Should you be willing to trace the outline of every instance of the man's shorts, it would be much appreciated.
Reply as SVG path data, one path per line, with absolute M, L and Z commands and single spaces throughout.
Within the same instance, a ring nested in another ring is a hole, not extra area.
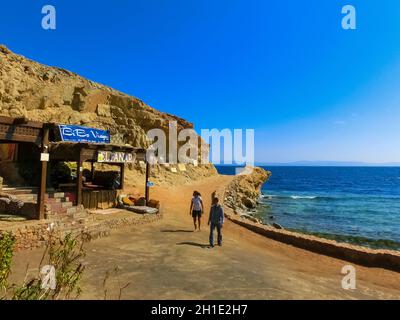
M 192 217 L 194 218 L 198 217 L 200 218 L 202 214 L 203 213 L 199 210 L 193 210 L 192 213 Z

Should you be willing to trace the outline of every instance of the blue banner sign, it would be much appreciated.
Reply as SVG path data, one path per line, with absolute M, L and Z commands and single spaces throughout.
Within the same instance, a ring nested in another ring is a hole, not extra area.
M 108 130 L 104 130 L 74 125 L 59 125 L 59 128 L 62 141 L 75 142 L 81 142 L 102 143 L 110 143 L 110 133 Z

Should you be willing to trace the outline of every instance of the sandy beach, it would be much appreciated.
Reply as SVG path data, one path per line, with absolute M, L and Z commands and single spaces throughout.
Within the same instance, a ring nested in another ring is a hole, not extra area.
M 121 299 L 400 299 L 400 274 L 379 268 L 368 268 L 355 265 L 357 273 L 357 290 L 345 290 L 341 288 L 342 275 L 341 270 L 348 262 L 313 253 L 274 241 L 254 233 L 226 220 L 223 230 L 224 239 L 223 247 L 208 248 L 208 231 L 205 215 L 201 232 L 193 232 L 192 220 L 189 214 L 189 202 L 194 189 L 202 193 L 206 208 L 210 207 L 210 196 L 217 186 L 225 186 L 232 180 L 232 176 L 215 176 L 187 185 L 172 187 L 154 187 L 151 192 L 162 202 L 164 218 L 160 221 L 142 226 L 128 227 L 112 232 L 111 236 L 93 241 L 86 245 L 87 254 L 86 261 L 87 268 L 84 275 L 82 299 L 119 299 L 119 289 L 130 283 L 122 292 Z M 14 262 L 15 267 L 14 279 L 22 275 L 28 260 L 31 266 L 38 260 L 43 250 L 38 249 L 31 251 L 17 253 Z M 120 269 L 116 275 L 113 271 L 104 288 L 103 283 L 107 271 L 112 271 L 116 268 Z

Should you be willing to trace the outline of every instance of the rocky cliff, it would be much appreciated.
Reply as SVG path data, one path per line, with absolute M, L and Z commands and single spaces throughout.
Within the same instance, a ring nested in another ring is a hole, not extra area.
M 191 123 L 183 119 L 155 110 L 140 100 L 107 87 L 88 80 L 78 75 L 63 69 L 45 66 L 13 53 L 4 46 L 0 46 L 0 104 L 1 114 L 14 117 L 23 115 L 33 120 L 101 127 L 111 131 L 113 142 L 122 142 L 143 147 L 148 146 L 145 133 L 148 129 L 157 128 L 168 130 L 168 121 L 178 121 L 178 129 L 194 127 Z
M 124 94 L 106 86 L 90 81 L 78 75 L 63 69 L 43 65 L 11 52 L 6 46 L 0 46 L 0 114 L 13 117 L 24 116 L 32 120 L 69 124 L 76 124 L 110 130 L 113 143 L 126 143 L 139 147 L 147 147 L 149 143 L 146 138 L 146 131 L 157 127 L 168 133 L 169 121 L 177 121 L 178 130 L 194 127 L 190 122 L 172 115 L 160 112 L 134 97 Z M 202 168 L 201 174 L 193 173 L 193 178 L 216 174 L 215 168 L 211 165 Z M 190 180 L 191 176 L 186 178 Z
M 235 213 L 242 214 L 256 208 L 260 195 L 260 191 L 263 184 L 269 179 L 271 172 L 257 167 L 246 167 L 243 172 L 235 177 L 225 190 L 224 201 L 225 205 L 234 210 Z

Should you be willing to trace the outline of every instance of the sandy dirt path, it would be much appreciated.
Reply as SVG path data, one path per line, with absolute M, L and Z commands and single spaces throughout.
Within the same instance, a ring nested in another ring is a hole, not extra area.
M 208 229 L 206 223 L 207 216 L 203 217 L 203 227 L 201 232 L 193 232 L 193 226 L 189 211 L 191 195 L 194 189 L 201 191 L 207 210 L 210 204 L 210 196 L 217 186 L 228 183 L 232 177 L 217 176 L 186 186 L 167 188 L 155 187 L 152 191 L 153 196 L 162 201 L 164 216 L 162 221 L 146 225 L 131 227 L 115 231 L 108 237 L 87 244 L 87 268 L 83 280 L 83 299 L 103 299 L 107 289 L 107 299 L 115 299 L 119 297 L 119 289 L 130 283 L 122 292 L 122 299 L 400 299 L 400 274 L 386 270 L 356 266 L 357 274 L 357 289 L 349 291 L 341 289 L 342 268 L 347 262 L 316 254 L 268 239 L 244 229 L 230 222 L 226 222 L 223 231 L 224 238 L 222 247 L 208 248 Z M 112 272 L 104 287 L 103 282 L 106 273 L 116 268 L 120 270 L 116 273 Z M 16 259 L 21 263 L 28 255 L 18 254 Z M 30 256 L 39 254 L 33 251 Z

